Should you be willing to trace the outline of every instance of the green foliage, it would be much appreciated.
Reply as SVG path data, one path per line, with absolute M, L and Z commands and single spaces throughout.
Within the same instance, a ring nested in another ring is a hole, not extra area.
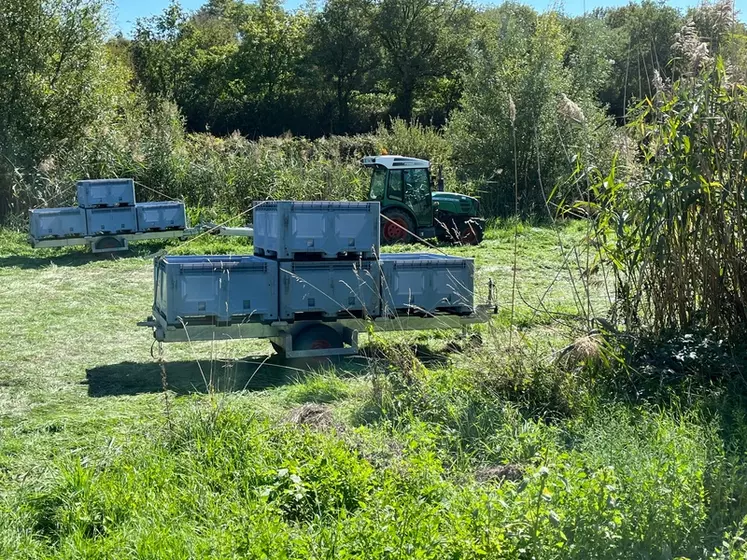
M 210 125 L 221 125 L 224 114 L 231 109 L 230 105 L 223 92 L 223 85 L 230 77 L 226 70 L 225 59 L 238 51 L 237 26 L 230 20 L 221 16 L 192 18 L 180 8 L 179 3 L 173 3 L 160 15 L 138 21 L 130 49 L 135 76 L 145 92 L 177 103 L 192 129 L 201 130 Z
M 122 86 L 120 70 L 109 58 L 103 47 L 104 17 L 100 2 L 77 0 L 54 0 L 41 2 L 33 0 L 10 0 L 4 3 L 0 19 L 0 29 L 3 39 L 0 49 L 0 97 L 3 101 L 0 111 L 0 220 L 10 213 L 25 212 L 32 200 L 21 188 L 27 181 L 32 182 L 37 199 L 47 199 L 59 193 L 36 176 L 35 166 L 53 167 L 60 153 L 79 149 L 79 141 L 89 127 L 96 127 L 103 115 L 112 110 L 120 99 Z
M 437 78 L 454 79 L 465 63 L 474 19 L 474 11 L 461 0 L 380 0 L 373 27 L 381 42 L 387 63 L 387 76 L 396 95 L 395 115 L 409 122 L 413 116 L 415 97 L 418 89 L 430 87 L 429 79 Z
M 674 55 L 672 49 L 675 34 L 685 22 L 680 12 L 669 5 L 651 0 L 643 0 L 640 4 L 632 2 L 620 8 L 600 13 L 609 28 L 614 31 L 613 53 L 611 58 L 613 65 L 611 80 L 600 96 L 602 102 L 609 104 L 612 111 L 617 117 L 623 119 L 630 104 L 635 100 L 640 101 L 654 94 L 656 75 L 665 78 L 672 75 L 669 65 Z
M 310 26 L 309 34 L 312 45 L 309 59 L 315 64 L 325 81 L 333 81 L 332 91 L 336 106 L 336 113 L 331 119 L 329 132 L 339 131 L 344 132 L 351 130 L 350 106 L 352 98 L 362 90 L 379 61 L 376 39 L 370 24 L 374 11 L 374 4 L 369 0 L 329 0 Z
M 671 92 L 662 91 L 655 98 L 640 105 L 630 128 L 639 141 L 645 161 L 644 176 L 640 182 L 622 183 L 613 170 L 608 176 L 592 178 L 594 196 L 599 213 L 597 224 L 604 253 L 616 276 L 618 285 L 618 302 L 615 309 L 616 316 L 629 328 L 650 327 L 656 332 L 704 326 L 717 329 L 724 334 L 742 332 L 747 318 L 745 307 L 743 252 L 745 235 L 743 193 L 747 185 L 742 161 L 747 148 L 747 131 L 744 127 L 747 103 L 743 89 L 730 86 L 721 59 L 699 78 L 685 78 L 675 83 Z
M 640 177 L 632 145 L 613 126 L 605 111 L 621 116 L 630 102 L 667 87 L 671 77 L 694 75 L 692 69 L 721 52 L 734 79 L 739 79 L 745 57 L 744 26 L 737 22 L 726 0 L 688 11 L 689 25 L 677 10 L 649 1 L 574 19 L 509 3 L 496 8 L 479 8 L 454 0 L 337 0 L 291 12 L 274 0 L 251 4 L 238 0 L 212 0 L 195 12 L 184 11 L 176 1 L 156 17 L 138 20 L 132 41 L 120 36 L 106 40 L 102 10 L 96 1 L 70 0 L 17 1 L 3 12 L 0 28 L 5 38 L 0 87 L 6 100 L 0 113 L 0 220 L 19 226 L 27 207 L 70 203 L 72 183 L 78 178 L 130 175 L 167 196 L 183 197 L 196 207 L 216 205 L 215 212 L 241 212 L 251 199 L 282 194 L 299 198 L 359 198 L 365 191 L 365 176 L 351 164 L 354 158 L 386 147 L 390 153 L 431 158 L 437 166 L 443 165 L 450 188 L 480 195 L 487 216 L 514 214 L 514 182 L 518 188 L 520 213 L 547 216 L 549 192 L 557 192 L 563 200 L 585 199 L 588 185 L 562 181 L 579 155 L 586 166 L 609 168 L 614 151 L 620 151 L 618 177 Z M 324 140 L 243 140 L 288 133 L 314 138 L 333 133 L 373 131 L 377 134 Z M 698 34 L 710 37 L 696 56 L 692 51 Z M 445 138 L 430 126 L 446 128 Z
M 136 187 L 138 200 L 161 200 L 165 197 L 184 199 L 191 207 L 212 209 L 202 217 L 212 220 L 219 214 L 234 216 L 247 211 L 253 201 L 269 198 L 310 200 L 339 199 L 363 200 L 368 190 L 367 176 L 358 163 L 362 156 L 378 152 L 380 141 L 374 137 L 345 138 L 336 137 L 311 141 L 300 138 L 268 138 L 253 142 L 237 134 L 222 138 L 201 134 L 185 134 L 180 116 L 172 104 L 163 104 L 152 111 L 134 103 L 117 126 L 108 129 L 106 134 L 90 140 L 67 159 L 59 158 L 54 168 L 40 174 L 39 178 L 67 196 L 55 199 L 57 204 L 73 203 L 73 183 L 80 178 L 123 176 L 134 177 L 138 183 Z M 43 203 L 43 199 L 36 198 L 32 184 L 19 184 L 19 192 L 34 204 Z
M 323 374 L 315 372 L 301 378 L 298 383 L 289 387 L 287 396 L 290 401 L 301 403 L 328 403 L 337 401 L 342 399 L 348 395 L 348 385 L 333 372 Z
M 305 40 L 309 19 L 303 12 L 293 13 L 285 12 L 278 0 L 262 0 L 249 14 L 247 21 L 240 27 L 241 41 L 236 57 L 230 62 L 232 69 L 231 82 L 233 90 L 232 94 L 241 99 L 244 105 L 241 117 L 232 119 L 232 124 L 253 136 L 260 133 L 279 134 L 289 129 L 292 119 L 283 119 L 283 113 L 288 111 L 288 107 L 295 107 L 298 113 L 290 116 L 300 121 L 304 110 L 308 110 L 303 94 L 297 90 L 299 74 L 297 67 L 308 50 Z
M 495 9 L 480 10 L 457 0 L 338 0 L 288 13 L 271 0 L 254 5 L 234 0 L 210 2 L 191 15 L 173 3 L 162 15 L 139 21 L 131 49 L 137 79 L 147 92 L 175 100 L 185 114 L 190 130 L 210 130 L 223 135 L 238 129 L 250 136 L 277 134 L 286 131 L 312 136 L 368 130 L 388 115 L 442 125 L 458 107 L 469 70 L 475 62 L 476 30 L 495 25 Z M 685 21 L 677 10 L 648 1 L 584 17 L 559 19 L 570 34 L 563 42 L 563 66 L 573 74 L 573 88 L 566 91 L 575 101 L 580 98 L 576 89 L 592 92 L 621 116 L 630 100 L 651 93 L 655 70 L 666 76 L 674 35 Z M 712 8 L 702 7 L 691 14 L 700 28 L 714 31 L 713 49 L 721 49 L 725 27 L 721 4 Z M 525 9 L 526 23 L 539 17 L 532 9 Z
M 568 93 L 571 98 L 575 98 L 586 93 L 598 95 L 610 84 L 614 70 L 614 64 L 612 60 L 619 38 L 619 34 L 601 19 L 592 17 L 568 19 L 564 22 L 564 26 L 567 30 L 569 45 L 565 54 L 565 64 L 570 72 L 571 85 Z
M 195 14 L 186 14 L 177 3 L 171 5 L 162 15 L 139 21 L 132 45 L 134 67 L 138 80 L 148 94 L 174 100 L 185 113 L 190 130 L 210 130 L 224 135 L 239 129 L 250 135 L 283 133 L 293 122 L 297 131 L 306 132 L 310 129 L 304 125 L 304 115 L 319 112 L 313 105 L 314 97 L 300 95 L 298 89 L 302 62 L 308 50 L 305 40 L 309 19 L 304 12 L 288 13 L 276 2 L 269 0 L 251 6 L 238 2 L 216 3 L 208 5 Z
M 389 112 L 410 121 L 417 101 L 417 114 L 425 119 L 442 123 L 459 98 L 458 72 L 464 68 L 474 11 L 461 4 L 428 1 L 396 3 L 343 0 L 328 3 L 320 10 L 285 11 L 278 2 L 268 0 L 252 6 L 239 2 L 212 2 L 194 14 L 187 14 L 175 2 L 162 15 L 139 21 L 132 46 L 134 68 L 138 81 L 148 94 L 174 100 L 184 112 L 190 130 L 210 130 L 224 135 L 238 129 L 248 136 L 274 135 L 289 131 L 312 136 L 339 131 L 368 130 Z
M 444 468 L 441 444 L 452 438 L 433 424 L 414 420 L 408 427 L 391 431 L 387 437 L 363 427 L 352 434 L 322 433 L 289 425 L 276 425 L 231 406 L 214 413 L 206 406 L 195 405 L 180 412 L 170 433 L 140 433 L 128 448 L 105 464 L 85 465 L 76 460 L 67 460 L 44 488 L 26 489 L 3 502 L 11 522 L 0 530 L 0 545 L 23 545 L 1 549 L 5 558 L 21 558 L 24 550 L 38 558 L 70 558 L 94 554 L 162 558 L 178 554 L 218 557 L 237 554 L 252 555 L 386 558 L 399 553 L 427 558 L 458 557 L 514 558 L 521 551 L 536 557 L 569 558 L 614 558 L 659 553 L 662 549 L 672 556 L 696 556 L 707 549 L 707 469 L 720 460 L 711 442 L 712 432 L 692 420 L 658 412 L 631 413 L 620 407 L 610 407 L 569 429 L 567 436 L 506 410 L 494 428 L 508 441 L 523 442 L 523 454 L 504 448 L 497 455 L 523 461 L 513 478 L 477 481 L 466 471 Z M 715 535 L 719 548 L 739 548 L 739 540 Z
M 462 108 L 453 118 L 448 130 L 448 138 L 454 145 L 454 160 L 461 173 L 481 184 L 482 200 L 490 215 L 508 215 L 514 212 L 514 182 L 518 182 L 519 206 L 526 213 L 547 214 L 548 196 L 558 181 L 570 171 L 572 157 L 580 151 L 597 161 L 611 161 L 611 125 L 592 99 L 594 83 L 585 79 L 584 75 L 597 61 L 588 62 L 588 53 L 577 48 L 570 69 L 564 65 L 569 36 L 555 13 L 537 15 L 529 8 L 510 4 L 486 12 L 485 28 L 480 36 L 473 73 L 466 78 Z M 566 93 L 575 94 L 575 103 L 567 98 Z
M 190 207 L 201 210 L 193 221 L 222 221 L 242 213 L 245 221 L 251 217 L 245 213 L 254 201 L 268 199 L 329 200 L 364 200 L 368 194 L 368 173 L 359 165 L 362 156 L 382 153 L 406 153 L 431 160 L 435 166 L 443 165 L 448 185 L 456 183 L 450 160 L 450 145 L 439 132 L 432 128 L 419 125 L 407 126 L 402 120 L 394 120 L 389 128 L 382 126 L 374 134 L 345 137 L 335 136 L 313 140 L 297 137 L 263 138 L 252 142 L 237 133 L 223 138 L 206 134 L 185 134 L 181 115 L 173 104 L 164 102 L 150 109 L 140 100 L 132 97 L 125 102 L 126 111 L 93 137 L 83 138 L 75 151 L 61 154 L 52 166 L 37 170 L 33 180 L 18 181 L 15 204 L 45 204 L 45 196 L 36 192 L 39 184 L 47 185 L 48 190 L 57 194 L 54 203 L 61 205 L 73 203 L 75 181 L 81 178 L 124 176 L 135 177 L 138 200 L 161 200 L 165 197 L 185 200 Z

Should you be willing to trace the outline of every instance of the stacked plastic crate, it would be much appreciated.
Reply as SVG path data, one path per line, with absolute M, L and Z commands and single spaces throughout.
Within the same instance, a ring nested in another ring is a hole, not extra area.
M 85 208 L 87 221 L 88 235 L 114 234 L 163 231 L 174 229 L 184 229 L 186 225 L 186 217 L 184 203 L 176 201 L 135 202 L 134 180 L 130 179 L 100 179 L 79 181 L 77 185 L 78 202 L 80 207 Z
M 379 203 L 274 201 L 258 204 L 254 212 L 254 256 L 171 256 L 157 257 L 154 264 L 154 314 L 160 315 L 166 323 L 177 327 L 189 324 L 229 325 L 280 320 L 330 319 L 356 317 L 376 317 L 380 315 L 379 220 Z
M 184 203 L 177 201 L 158 201 L 156 202 L 140 202 L 136 203 L 136 211 L 137 215 L 138 231 L 143 232 L 151 232 L 186 229 L 186 215 Z
M 104 179 L 102 180 L 85 180 L 77 182 L 77 198 L 79 206 L 85 210 L 88 236 L 124 233 L 134 233 L 138 230 L 137 223 L 137 214 L 135 208 L 135 198 L 134 181 L 130 179 Z
M 380 203 L 376 202 L 316 202 L 272 201 L 255 204 L 253 225 L 255 255 L 277 262 L 279 274 L 278 288 L 279 294 L 278 317 L 283 320 L 326 319 L 353 317 L 378 317 L 381 311 L 380 291 L 381 279 L 378 258 L 380 245 L 379 222 Z
M 124 234 L 182 229 L 186 229 L 186 216 L 184 203 L 175 201 L 135 203 L 135 195 L 134 180 L 129 178 L 82 180 L 77 183 L 77 193 L 78 207 L 50 208 L 30 210 L 30 235 L 36 239 L 49 239 Z
M 401 253 L 399 254 L 382 254 L 380 262 L 382 281 L 381 289 L 382 297 L 382 314 L 389 317 L 404 315 L 431 315 L 437 312 L 445 312 L 455 314 L 472 314 L 474 303 L 474 259 L 437 254 L 421 253 Z
M 277 319 L 278 301 L 277 285 L 278 267 L 276 262 L 256 256 L 231 256 L 223 255 L 193 256 L 157 256 L 154 265 L 154 282 L 155 290 L 153 311 L 164 319 L 167 324 L 175 326 L 207 324 L 222 325 L 251 322 L 269 322 Z
M 65 207 L 63 208 L 45 208 L 30 210 L 29 217 L 29 221 L 30 225 L 29 230 L 31 237 L 41 240 L 44 239 L 55 239 L 71 237 L 84 237 L 87 235 L 86 214 L 84 208 L 74 207 Z
M 137 218 L 135 210 L 134 180 L 130 179 L 103 179 L 101 180 L 84 180 L 77 183 L 77 191 L 78 207 L 48 208 L 30 210 L 30 235 L 37 240 L 93 236 L 102 234 L 133 233 L 137 231 Z

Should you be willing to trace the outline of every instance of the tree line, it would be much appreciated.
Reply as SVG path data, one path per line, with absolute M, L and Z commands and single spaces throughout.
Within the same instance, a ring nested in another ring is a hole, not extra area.
M 492 58 L 509 81 L 525 69 L 541 73 L 549 70 L 568 73 L 567 94 L 572 98 L 587 97 L 620 119 L 631 100 L 652 94 L 654 74 L 671 79 L 674 36 L 698 10 L 685 14 L 663 3 L 649 0 L 614 9 L 599 9 L 578 18 L 556 13 L 539 14 L 529 7 L 509 2 L 496 7 L 478 8 L 464 0 L 328 0 L 320 9 L 313 6 L 293 11 L 285 10 L 279 0 L 261 0 L 253 5 L 239 0 L 210 0 L 194 13 L 185 12 L 176 1 L 160 15 L 138 21 L 131 41 L 120 36 L 116 41 L 132 66 L 137 83 L 147 94 L 173 99 L 183 111 L 190 129 L 223 135 L 238 130 L 249 137 L 277 135 L 286 132 L 307 136 L 366 132 L 391 116 L 443 127 L 466 96 L 478 93 L 475 78 L 485 71 L 486 58 Z M 721 38 L 722 22 L 699 20 L 699 31 L 716 49 Z

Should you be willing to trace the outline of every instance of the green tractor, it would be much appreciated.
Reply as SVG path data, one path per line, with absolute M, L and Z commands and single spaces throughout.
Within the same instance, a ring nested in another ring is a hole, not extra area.
M 381 202 L 381 239 L 384 244 L 413 242 L 413 238 L 425 239 L 435 237 L 440 240 L 463 244 L 478 244 L 482 241 L 484 220 L 478 217 L 479 203 L 476 198 L 457 193 L 443 192 L 443 180 L 440 171 L 434 192 L 430 171 L 430 161 L 400 156 L 384 155 L 363 157 L 362 165 L 372 169 L 369 199 Z

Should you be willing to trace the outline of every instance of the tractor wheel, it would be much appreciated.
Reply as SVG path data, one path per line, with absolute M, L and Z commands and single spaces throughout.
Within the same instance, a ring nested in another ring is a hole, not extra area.
M 381 221 L 381 240 L 383 244 L 408 243 L 412 241 L 412 233 L 415 229 L 415 225 L 410 215 L 401 209 L 393 208 L 384 212 Z
M 483 239 L 484 231 L 481 223 L 473 220 L 468 220 L 462 224 L 459 233 L 459 240 L 462 245 L 478 245 Z
M 329 326 L 322 324 L 317 324 L 306 327 L 293 337 L 293 350 L 312 350 L 342 348 L 344 343 L 341 336 L 336 330 Z

